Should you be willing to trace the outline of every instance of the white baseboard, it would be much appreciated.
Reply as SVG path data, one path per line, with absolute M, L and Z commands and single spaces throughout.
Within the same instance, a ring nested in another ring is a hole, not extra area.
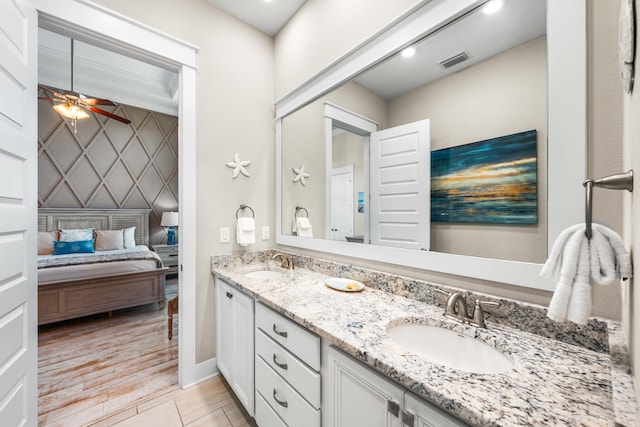
M 194 381 L 188 384 L 185 384 L 181 387 L 186 388 L 218 375 L 220 373 L 217 367 L 216 357 L 210 359 L 195 365 L 195 372 Z

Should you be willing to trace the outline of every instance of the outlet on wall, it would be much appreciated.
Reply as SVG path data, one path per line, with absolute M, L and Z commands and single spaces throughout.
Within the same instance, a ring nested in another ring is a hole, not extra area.
M 262 229 L 262 240 L 269 240 L 270 238 L 270 227 L 268 226 L 263 226 Z
M 220 242 L 222 243 L 226 243 L 230 242 L 230 228 L 228 227 L 221 227 L 220 230 Z

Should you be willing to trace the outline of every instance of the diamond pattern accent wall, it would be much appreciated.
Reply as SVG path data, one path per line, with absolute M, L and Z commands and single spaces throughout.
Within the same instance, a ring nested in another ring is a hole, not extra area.
M 128 125 L 91 113 L 91 117 L 77 122 L 77 134 L 73 129 L 70 122 L 64 119 L 52 109 L 52 101 L 39 100 L 39 126 L 38 133 L 39 155 L 38 199 L 40 207 L 55 208 L 147 208 L 153 211 L 150 221 L 150 244 L 164 242 L 165 231 L 159 225 L 163 211 L 178 211 L 178 117 L 125 105 L 103 109 L 130 119 L 132 123 Z

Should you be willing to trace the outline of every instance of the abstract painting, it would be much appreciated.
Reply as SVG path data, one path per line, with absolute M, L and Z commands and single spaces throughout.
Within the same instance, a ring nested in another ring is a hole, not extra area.
M 431 152 L 431 221 L 438 222 L 491 223 L 498 224 L 537 224 L 537 131 L 532 130 Z

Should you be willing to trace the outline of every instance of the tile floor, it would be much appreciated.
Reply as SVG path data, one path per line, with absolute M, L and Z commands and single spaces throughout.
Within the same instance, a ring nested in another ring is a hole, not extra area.
M 220 375 L 185 389 L 177 389 L 155 398 L 145 401 L 89 426 L 94 427 L 137 427 L 142 426 L 165 427 L 180 427 L 184 426 L 195 427 L 256 427 L 255 422 L 247 415 L 233 396 L 227 384 Z

